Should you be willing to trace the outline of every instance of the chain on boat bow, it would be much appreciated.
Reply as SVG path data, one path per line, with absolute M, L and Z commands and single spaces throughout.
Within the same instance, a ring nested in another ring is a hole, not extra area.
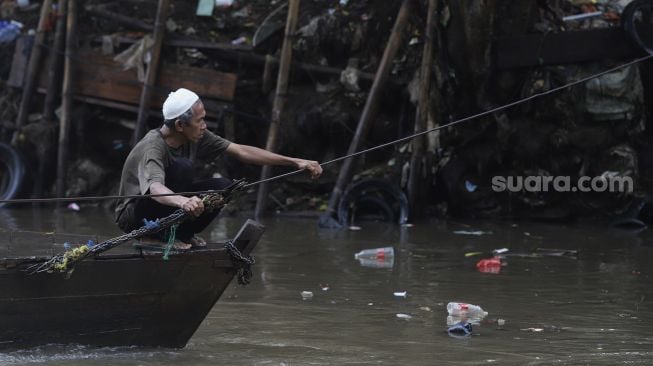
M 177 225 L 186 221 L 193 216 L 181 209 L 178 209 L 170 215 L 153 221 L 146 222 L 145 225 L 126 234 L 112 238 L 94 245 L 89 244 L 70 249 L 43 262 L 35 264 L 27 268 L 26 271 L 32 274 L 39 273 L 72 273 L 75 264 L 84 259 L 89 257 L 96 256 L 106 251 L 131 240 L 137 239 L 147 235 L 151 235 L 159 232 L 173 225 Z M 201 196 L 205 208 L 205 212 L 210 212 L 223 207 L 231 200 L 236 193 L 243 191 L 247 183 L 243 180 L 238 180 L 225 189 L 215 193 L 209 193 Z

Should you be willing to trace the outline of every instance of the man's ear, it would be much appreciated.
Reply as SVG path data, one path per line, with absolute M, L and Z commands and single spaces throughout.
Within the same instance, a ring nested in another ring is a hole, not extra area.
M 183 128 L 182 123 L 180 119 L 177 119 L 175 122 L 175 131 L 180 132 L 184 131 L 183 130 Z

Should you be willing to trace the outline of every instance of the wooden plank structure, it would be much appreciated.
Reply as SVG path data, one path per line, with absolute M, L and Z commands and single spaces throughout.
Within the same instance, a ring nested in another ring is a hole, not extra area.
M 135 111 L 135 106 L 139 105 L 142 84 L 138 82 L 135 70 L 124 70 L 121 64 L 113 60 L 113 56 L 102 55 L 98 50 L 80 49 L 76 57 L 84 61 L 77 64 L 74 92 L 75 98 L 90 103 L 98 104 L 131 111 Z M 237 74 L 219 72 L 214 70 L 180 65 L 163 63 L 158 78 L 156 87 L 152 92 L 150 107 L 159 111 L 167 93 L 181 87 L 191 89 L 204 98 L 215 99 L 225 101 L 232 101 L 234 97 L 237 78 Z M 12 64 L 11 76 L 7 84 L 16 87 L 22 87 L 24 70 L 21 66 L 28 57 L 21 52 L 25 40 L 18 41 Z M 44 90 L 46 85 L 44 73 L 39 78 L 39 89 Z

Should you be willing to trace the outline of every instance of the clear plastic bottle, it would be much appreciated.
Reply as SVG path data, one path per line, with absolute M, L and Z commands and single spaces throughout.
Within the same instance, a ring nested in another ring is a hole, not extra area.
M 382 259 L 392 257 L 394 257 L 394 251 L 393 247 L 382 247 L 384 248 L 365 249 L 355 254 L 355 259 Z
M 394 263 L 394 259 L 391 255 L 390 257 L 378 258 L 372 258 L 374 259 L 366 258 L 359 258 L 357 259 L 360 265 L 364 267 L 379 268 L 384 268 L 389 269 L 393 268 Z
M 454 317 L 462 317 L 470 319 L 482 319 L 489 314 L 485 311 L 479 306 L 471 304 L 455 302 L 449 302 L 447 305 L 447 310 L 449 314 Z

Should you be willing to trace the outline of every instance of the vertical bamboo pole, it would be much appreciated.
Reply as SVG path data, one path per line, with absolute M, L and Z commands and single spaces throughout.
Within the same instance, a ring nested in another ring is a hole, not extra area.
M 141 94 L 140 103 L 137 121 L 132 140 L 132 145 L 135 145 L 144 135 L 150 108 L 151 95 L 156 83 L 156 79 L 159 67 L 161 48 L 165 32 L 165 24 L 167 16 L 167 12 L 169 7 L 169 0 L 159 0 L 158 5 L 153 37 L 154 37 L 154 44 L 151 51 L 151 59 L 146 72 L 146 79 Z
M 376 115 L 382 90 L 388 78 L 392 63 L 402 41 L 405 29 L 413 7 L 413 0 L 404 0 L 398 14 L 373 83 L 353 138 L 347 152 L 347 156 L 358 151 L 361 141 L 365 139 L 369 130 L 372 120 Z M 331 195 L 326 212 L 320 219 L 320 226 L 325 227 L 331 227 L 340 225 L 331 221 L 336 217 L 336 209 L 345 188 L 351 179 L 353 164 L 356 158 L 347 158 L 344 162 L 339 173 L 336 183 Z
M 60 77 L 61 77 L 62 56 L 65 40 L 65 30 L 67 19 L 67 8 L 68 0 L 58 0 L 58 16 L 52 50 L 50 53 L 48 69 L 47 90 L 44 104 L 43 119 L 44 127 L 49 131 L 56 126 L 54 123 L 54 116 L 55 104 L 57 97 L 61 91 Z M 42 196 L 45 176 L 47 167 L 54 163 L 54 156 L 52 153 L 56 145 L 55 138 L 56 135 L 48 135 L 47 141 L 43 141 L 37 150 L 38 162 L 38 167 L 33 192 L 33 196 L 38 198 Z
M 67 4 L 68 0 L 59 0 L 58 5 L 58 15 L 53 45 L 49 59 L 47 83 L 47 91 L 44 105 L 43 120 L 51 123 L 54 117 L 55 103 L 60 90 L 57 90 L 60 85 L 58 82 L 61 75 L 61 65 L 63 49 L 65 42 L 65 30 L 67 19 Z
M 56 193 L 57 197 L 64 197 L 66 188 L 65 186 L 68 152 L 68 147 L 71 119 L 73 91 L 73 78 L 75 62 L 76 43 L 77 15 L 77 0 L 68 0 L 68 7 L 65 54 L 64 65 L 64 76 L 62 88 L 62 111 L 59 132 L 59 140 L 57 166 L 57 176 Z
M 288 78 L 290 67 L 290 63 L 292 56 L 292 41 L 296 26 L 299 9 L 300 0 L 289 0 L 289 6 L 284 41 L 282 47 L 279 71 L 276 90 L 268 136 L 266 147 L 269 151 L 276 152 L 278 143 L 278 130 L 281 123 L 281 116 L 287 98 L 288 82 Z M 262 182 L 259 187 L 255 212 L 255 217 L 259 218 L 265 209 L 266 201 L 269 189 L 267 182 Z M 262 168 L 261 181 L 269 178 L 271 171 L 271 167 L 267 165 Z
M 428 0 L 428 10 L 424 44 L 420 74 L 420 85 L 419 98 L 415 122 L 415 134 L 426 130 L 431 75 L 433 55 L 433 47 L 435 32 L 435 13 L 437 10 L 437 0 Z M 408 194 L 411 219 L 419 216 L 423 207 L 417 207 L 416 203 L 423 186 L 420 174 L 424 167 L 423 163 L 425 150 L 425 136 L 416 137 L 412 142 L 412 154 L 411 158 L 408 185 Z
M 41 9 L 39 21 L 31 52 L 23 87 L 21 101 L 15 126 L 16 130 L 12 137 L 12 143 L 16 143 L 21 128 L 25 123 L 28 116 L 31 99 L 37 84 L 44 40 L 45 36 L 45 28 L 47 19 L 52 7 L 52 0 L 44 0 Z

